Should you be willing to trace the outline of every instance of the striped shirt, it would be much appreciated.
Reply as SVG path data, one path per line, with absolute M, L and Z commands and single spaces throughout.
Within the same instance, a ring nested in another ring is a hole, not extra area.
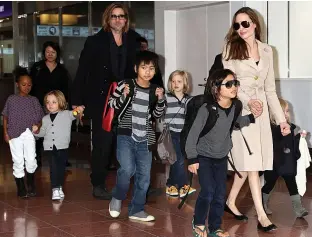
M 132 136 L 133 132 L 132 117 L 132 110 L 135 98 L 138 91 L 139 86 L 137 84 L 135 80 L 127 81 L 123 81 L 119 82 L 117 87 L 113 94 L 110 96 L 108 104 L 112 108 L 114 108 L 120 111 L 118 118 L 117 135 L 125 135 Z M 149 101 L 148 109 L 146 112 L 145 126 L 146 138 L 149 150 L 156 149 L 156 139 L 155 132 L 152 126 L 152 116 L 155 118 L 161 118 L 164 112 L 165 106 L 165 100 L 164 99 L 155 101 L 156 105 L 151 112 L 150 103 L 153 101 Z M 123 95 L 123 91 L 126 83 L 128 83 L 135 86 L 131 89 L 130 85 L 130 91 L 134 90 L 132 96 L 128 95 L 127 98 Z M 150 89 L 156 86 L 151 85 L 149 89 L 149 100 L 151 95 L 151 94 L 155 93 L 155 89 Z
M 184 124 L 185 116 L 185 112 L 186 106 L 191 97 L 187 95 L 183 95 L 185 96 L 180 100 L 174 95 L 170 93 L 167 93 L 166 96 L 167 104 L 165 118 L 165 123 L 169 125 L 169 130 L 175 132 L 181 132 L 183 128 Z
M 146 139 L 146 118 L 148 113 L 149 101 L 149 89 L 144 88 L 137 86 L 137 91 L 133 101 L 132 108 L 132 137 L 135 141 L 140 142 L 145 141 Z

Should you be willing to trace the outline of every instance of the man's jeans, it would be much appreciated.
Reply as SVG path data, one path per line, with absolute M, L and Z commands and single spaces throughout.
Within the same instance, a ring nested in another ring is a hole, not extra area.
M 227 170 L 227 158 L 217 159 L 200 156 L 198 156 L 199 160 L 199 165 L 198 174 L 199 182 L 201 189 L 197 199 L 195 207 L 194 222 L 195 225 L 205 225 L 205 221 L 209 210 L 208 223 L 209 231 L 213 232 L 220 228 L 222 221 L 222 217 L 224 213 L 224 208 L 226 192 Z
M 125 200 L 129 188 L 131 177 L 134 176 L 134 183 L 133 196 L 128 209 L 129 216 L 137 213 L 144 210 L 144 206 L 146 201 L 146 195 L 150 182 L 150 174 L 152 159 L 152 153 L 148 150 L 147 141 L 141 142 L 136 142 L 131 136 L 121 135 L 117 135 L 117 159 L 120 165 L 120 167 L 117 172 L 117 181 L 112 193 L 113 197 L 119 200 Z

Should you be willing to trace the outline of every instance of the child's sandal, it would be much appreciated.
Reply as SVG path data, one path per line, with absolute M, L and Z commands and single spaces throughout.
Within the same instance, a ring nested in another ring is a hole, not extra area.
M 220 229 L 217 230 L 208 234 L 209 237 L 230 237 L 229 233 L 224 231 Z
M 193 220 L 192 223 L 192 227 L 193 233 L 193 237 L 200 237 L 205 236 L 205 233 L 207 237 L 208 236 L 207 234 L 207 230 L 205 225 L 204 228 L 205 229 L 200 229 L 198 226 L 194 225 Z

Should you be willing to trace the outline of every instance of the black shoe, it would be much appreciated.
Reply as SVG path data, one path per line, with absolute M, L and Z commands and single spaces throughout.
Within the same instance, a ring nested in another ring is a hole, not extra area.
M 151 187 L 148 189 L 147 196 L 151 197 L 152 196 L 158 196 L 162 195 L 162 189 L 160 188 L 151 188 Z
M 97 199 L 104 200 L 110 200 L 112 197 L 111 193 L 107 191 L 105 187 L 102 185 L 98 185 L 100 186 L 94 186 L 93 189 L 93 197 Z
M 15 178 L 15 180 L 17 187 L 17 195 L 22 198 L 26 198 L 28 197 L 27 195 L 27 191 L 25 187 L 24 180 L 24 178 Z
M 71 167 L 72 165 L 70 162 L 66 161 L 66 167 Z
M 28 196 L 32 197 L 36 196 L 35 181 L 35 173 L 27 173 L 27 182 Z
M 277 229 L 277 226 L 273 224 L 270 225 L 265 227 L 260 224 L 262 223 L 258 222 L 257 228 L 259 229 L 257 230 L 260 230 L 264 232 L 269 232 Z
M 233 215 L 236 220 L 238 220 L 247 221 L 248 219 L 248 217 L 242 214 L 243 215 L 237 215 L 234 213 L 232 211 L 228 206 L 229 205 L 225 204 L 224 209 L 224 211 L 229 213 L 229 214 Z

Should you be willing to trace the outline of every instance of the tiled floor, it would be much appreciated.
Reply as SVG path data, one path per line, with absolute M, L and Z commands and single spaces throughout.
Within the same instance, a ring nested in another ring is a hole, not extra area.
M 16 189 L 12 173 L 12 167 L 8 150 L 6 145 L 0 144 L 0 237 L 71 237 L 75 236 L 84 237 L 150 237 L 154 236 L 169 237 L 191 237 L 191 221 L 197 194 L 190 196 L 182 210 L 178 210 L 179 199 L 167 197 L 163 195 L 149 198 L 145 209 L 156 217 L 156 221 L 151 223 L 143 223 L 127 220 L 127 199 L 123 204 L 122 215 L 117 219 L 112 219 L 108 213 L 108 201 L 102 201 L 94 199 L 91 194 L 91 186 L 89 180 L 89 171 L 86 167 L 88 154 L 86 147 L 71 147 L 71 159 L 73 166 L 67 172 L 67 179 L 65 187 L 65 200 L 61 203 L 50 201 L 49 172 L 46 162 L 37 172 L 36 182 L 38 191 L 38 197 L 23 200 L 16 197 Z M 292 211 L 290 200 L 283 182 L 279 181 L 271 200 L 271 208 L 274 212 L 271 219 L 279 228 L 274 232 L 266 234 L 256 231 L 257 221 L 249 189 L 247 183 L 243 188 L 237 203 L 240 210 L 249 216 L 249 222 L 236 221 L 229 215 L 225 213 L 223 227 L 229 231 L 232 237 L 263 237 L 267 236 L 278 237 L 312 237 L 312 227 L 308 226 L 312 219 L 312 215 L 308 215 L 305 219 L 296 219 Z M 157 163 L 153 168 L 153 187 L 163 187 L 165 183 L 165 168 Z M 312 213 L 312 176 L 308 176 L 308 191 L 303 199 L 305 207 Z M 108 181 L 109 190 L 113 187 L 115 180 L 115 172 L 111 172 Z M 195 179 L 195 187 L 198 187 L 198 183 Z M 229 181 L 228 190 L 232 181 Z

